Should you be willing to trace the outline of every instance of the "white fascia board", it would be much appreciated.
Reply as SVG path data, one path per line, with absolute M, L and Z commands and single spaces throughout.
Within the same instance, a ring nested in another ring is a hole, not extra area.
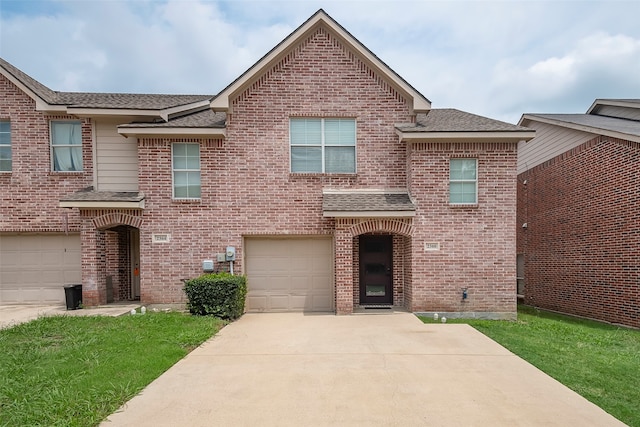
M 323 211 L 323 217 L 338 218 L 366 218 L 370 217 L 381 218 L 414 217 L 416 215 L 415 211 Z
M 413 113 L 428 112 L 431 108 L 431 103 L 422 95 L 401 78 L 389 67 L 361 44 L 355 37 L 350 34 L 325 13 L 321 11 L 311 19 L 306 22 L 248 70 L 235 81 L 216 96 L 209 104 L 213 111 L 228 111 L 230 107 L 229 102 L 229 97 L 239 91 L 255 77 L 263 73 L 282 57 L 280 56 L 306 35 L 322 23 L 326 25 L 346 44 L 355 50 L 361 58 L 371 67 L 385 75 L 388 80 L 392 82 L 397 89 L 413 102 Z
M 553 125 L 598 135 L 608 136 L 613 138 L 627 140 L 636 142 L 640 142 L 640 136 L 600 128 L 561 121 L 547 118 L 525 115 L 522 120 L 536 121 L 539 122 Z
M 508 142 L 529 141 L 535 137 L 535 130 L 527 131 L 505 131 L 483 132 L 404 132 L 397 130 L 400 141 L 413 142 Z
M 64 208 L 98 209 L 145 209 L 145 202 L 144 199 L 136 202 L 116 201 L 59 201 L 59 207 Z
M 146 127 L 124 128 L 119 127 L 117 133 L 126 137 L 133 136 L 165 136 L 169 137 L 176 136 L 195 136 L 218 137 L 226 138 L 226 129 L 222 128 L 177 128 L 155 127 Z

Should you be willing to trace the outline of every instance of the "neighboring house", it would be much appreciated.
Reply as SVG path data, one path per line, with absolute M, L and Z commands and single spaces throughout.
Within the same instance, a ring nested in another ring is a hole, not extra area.
M 452 109 L 439 110 L 321 9 L 217 96 L 139 95 L 53 92 L 3 60 L 0 64 L 1 157 L 0 294 L 4 303 L 62 301 L 64 283 L 82 283 L 85 305 L 140 298 L 142 303 L 184 303 L 183 279 L 200 275 L 204 269 L 232 270 L 248 276 L 247 311 L 334 311 L 343 315 L 361 307 L 404 307 L 410 311 L 479 313 L 488 317 L 515 318 L 516 180 L 517 143 L 535 136 L 532 130 Z M 226 260 L 227 246 L 236 255 L 233 263 Z
M 518 239 L 519 279 L 522 283 L 525 302 L 534 306 L 636 327 L 640 325 L 640 100 L 597 99 L 585 114 L 523 114 L 519 124 L 536 130 L 536 138 L 520 145 L 518 161 Z

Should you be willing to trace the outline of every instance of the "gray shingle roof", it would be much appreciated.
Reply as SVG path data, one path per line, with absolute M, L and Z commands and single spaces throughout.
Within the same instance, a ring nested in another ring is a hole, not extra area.
M 415 205 L 412 203 L 408 194 L 388 193 L 383 194 L 369 193 L 325 193 L 323 196 L 323 211 L 415 211 Z
M 530 129 L 523 127 L 454 109 L 431 109 L 428 114 L 418 114 L 415 124 L 402 124 L 396 125 L 396 128 L 404 132 L 471 132 L 530 131 Z
M 143 193 L 135 192 L 121 192 L 99 191 L 93 191 L 93 187 L 88 187 L 66 196 L 60 200 L 64 202 L 76 202 L 80 201 L 85 202 L 138 202 L 144 199 L 145 197 Z
M 622 119 L 591 114 L 526 114 L 527 117 L 539 118 L 551 120 L 608 131 L 618 132 L 635 136 L 640 136 L 640 122 L 632 120 Z
M 213 95 L 182 95 L 160 94 L 141 94 L 107 93 L 63 92 L 54 91 L 39 82 L 1 58 L 0 59 L 0 67 L 17 79 L 39 97 L 49 104 L 54 105 L 62 105 L 79 108 L 158 110 L 181 106 L 200 101 L 208 101 L 212 99 Z
M 215 113 L 208 108 L 205 110 L 175 118 L 171 118 L 169 122 L 147 123 L 133 123 L 120 125 L 119 128 L 224 128 L 226 125 L 226 113 L 221 112 Z

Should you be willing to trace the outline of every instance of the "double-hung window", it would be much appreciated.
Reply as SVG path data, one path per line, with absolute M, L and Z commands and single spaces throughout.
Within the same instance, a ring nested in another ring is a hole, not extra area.
M 173 143 L 172 148 L 173 189 L 173 198 L 178 199 L 200 199 L 201 195 L 200 166 L 200 148 L 198 143 Z
M 11 140 L 11 130 L 10 121 L 6 120 L 0 120 L 0 172 L 12 172 L 12 163 Z
M 291 118 L 290 123 L 290 164 L 292 173 L 356 173 L 356 126 L 355 119 L 335 118 Z
M 477 191 L 477 164 L 477 159 L 465 158 L 450 159 L 450 204 L 478 204 Z
M 59 172 L 69 172 L 82 171 L 83 167 L 82 154 L 82 130 L 80 121 L 51 121 L 51 148 L 52 170 Z

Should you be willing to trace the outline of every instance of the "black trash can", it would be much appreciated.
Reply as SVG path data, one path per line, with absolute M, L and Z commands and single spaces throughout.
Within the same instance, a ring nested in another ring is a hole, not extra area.
M 79 308 L 82 302 L 82 284 L 76 284 L 74 285 L 68 285 L 64 287 L 65 292 L 66 308 L 68 310 L 75 310 Z

